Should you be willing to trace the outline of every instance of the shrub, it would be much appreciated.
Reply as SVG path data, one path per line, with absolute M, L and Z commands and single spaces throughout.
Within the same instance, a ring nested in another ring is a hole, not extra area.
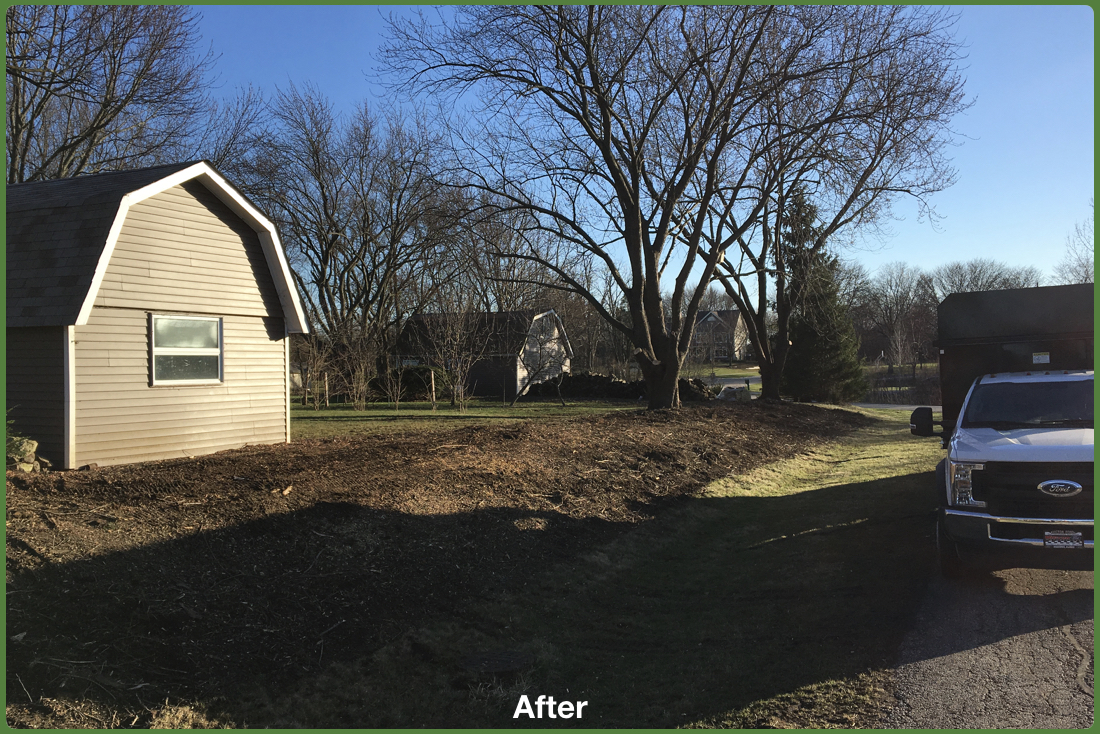
M 451 378 L 445 370 L 424 366 L 397 368 L 391 370 L 391 379 L 401 378 L 401 401 L 430 401 L 431 375 L 434 371 L 437 400 L 448 394 L 451 386 Z M 386 393 L 384 382 L 384 376 L 380 375 L 371 379 L 368 384 L 369 390 L 378 399 L 385 399 Z
M 614 400 L 637 400 L 646 398 L 647 392 L 644 380 L 626 381 L 600 374 L 582 372 L 578 373 L 566 373 L 562 378 L 560 389 L 562 397 Z M 687 379 L 681 378 L 678 383 L 681 401 L 695 402 L 713 399 L 713 393 L 703 381 L 697 378 Z M 535 397 L 557 397 L 556 378 L 530 386 L 527 395 Z

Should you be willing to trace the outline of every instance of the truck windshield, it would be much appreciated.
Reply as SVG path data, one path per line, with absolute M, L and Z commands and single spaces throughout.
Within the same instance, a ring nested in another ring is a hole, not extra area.
M 963 428 L 979 428 L 984 427 L 1005 430 L 1015 428 L 1046 427 L 1093 427 L 1093 380 L 1047 382 L 1011 382 L 980 384 L 975 387 L 967 405 L 962 424 Z

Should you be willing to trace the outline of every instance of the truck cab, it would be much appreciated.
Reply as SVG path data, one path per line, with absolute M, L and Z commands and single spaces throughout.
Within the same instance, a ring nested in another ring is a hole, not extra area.
M 1093 537 L 1093 370 L 985 374 L 976 379 L 965 399 L 956 428 L 947 441 L 947 456 L 936 469 L 940 503 L 937 532 L 941 566 L 946 575 L 953 575 L 969 564 L 1056 565 L 1079 568 L 1092 562 Z
M 1092 285 L 953 294 L 939 305 L 939 336 L 943 431 L 935 433 L 932 408 L 917 408 L 911 418 L 911 433 L 920 436 L 940 436 L 948 456 L 935 468 L 939 505 L 936 534 L 941 570 L 950 577 L 973 565 L 985 568 L 1020 566 L 1091 569 L 1093 560 L 1093 493 L 1094 489 Z M 970 382 L 964 392 L 962 380 Z

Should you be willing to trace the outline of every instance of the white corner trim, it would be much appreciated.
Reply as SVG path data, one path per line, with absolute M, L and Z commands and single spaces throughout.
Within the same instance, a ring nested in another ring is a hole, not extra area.
M 288 323 L 288 329 L 295 333 L 308 333 L 309 329 L 288 264 L 286 260 L 276 232 L 273 227 L 271 230 L 261 230 L 257 232 L 259 239 L 270 269 L 273 273 L 281 273 L 282 277 L 273 278 L 280 300 L 284 305 L 284 323 Z M 286 304 L 290 304 L 290 308 L 286 308 Z
M 284 368 L 285 390 L 286 401 L 285 406 L 286 443 L 291 443 L 291 389 L 290 366 L 290 335 L 284 320 Z
M 76 320 L 76 325 L 86 325 L 115 247 L 130 205 L 129 195 L 125 195 L 122 199 L 95 269 L 91 283 Z
M 252 205 L 210 165 L 204 162 L 200 162 L 123 196 L 94 273 L 92 281 L 76 320 L 76 325 L 86 325 L 127 214 L 131 206 L 193 179 L 200 179 L 204 186 L 236 214 L 246 221 L 257 233 L 283 307 L 284 321 L 290 324 L 290 330 L 302 333 L 308 332 L 308 325 L 274 224 Z
M 63 469 L 73 469 L 76 456 L 76 377 L 75 354 L 75 326 L 67 324 L 64 328 L 63 368 L 64 372 L 64 418 Z

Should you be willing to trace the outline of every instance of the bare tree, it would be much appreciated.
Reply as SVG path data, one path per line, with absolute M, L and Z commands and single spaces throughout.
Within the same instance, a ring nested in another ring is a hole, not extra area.
M 187 158 L 208 160 L 220 171 L 225 174 L 246 193 L 252 194 L 254 189 L 263 190 L 262 182 L 253 180 L 256 168 L 256 157 L 261 154 L 270 134 L 268 123 L 270 119 L 270 110 L 261 91 L 251 86 L 237 90 L 233 97 L 209 100 L 203 122 L 195 135 Z
M 324 384 L 325 376 L 333 367 L 332 344 L 327 338 L 314 332 L 296 336 L 292 339 L 291 361 L 297 365 L 297 372 L 301 381 L 301 405 L 306 406 L 312 396 L 314 411 L 320 408 L 322 390 L 318 387 Z
M 456 406 L 465 413 L 475 387 L 470 382 L 470 375 L 474 367 L 487 353 L 500 336 L 497 332 L 498 322 L 488 314 L 477 310 L 477 301 L 461 289 L 446 288 L 437 291 L 432 305 L 436 312 L 414 315 L 408 322 L 411 344 L 429 366 L 437 366 L 447 373 L 452 407 Z
M 511 211 L 491 203 L 491 198 L 483 193 L 477 201 L 467 201 L 465 208 L 468 214 L 464 221 L 463 231 L 452 245 L 453 257 L 461 261 L 461 266 L 454 274 L 475 297 L 480 310 L 487 312 L 517 311 L 529 308 L 545 300 L 549 290 L 539 282 L 537 266 L 533 263 L 507 256 L 523 250 L 521 232 L 525 229 L 523 212 Z
M 406 73 L 410 90 L 452 94 L 467 104 L 478 91 L 482 102 L 474 131 L 455 128 L 456 166 L 466 184 L 500 197 L 504 208 L 528 213 L 531 231 L 547 232 L 579 254 L 602 263 L 622 297 L 627 313 L 616 315 L 535 240 L 513 256 L 543 265 L 547 285 L 577 292 L 632 345 L 648 387 L 650 409 L 678 405 L 677 382 L 702 297 L 713 279 L 723 278 L 744 314 L 755 314 L 754 346 L 767 350 L 762 324 L 766 308 L 746 309 L 750 296 L 741 283 L 763 289 L 778 268 L 770 264 L 775 223 L 783 221 L 784 200 L 796 186 L 812 187 L 811 196 L 830 205 L 821 235 L 874 220 L 900 191 L 925 199 L 951 182 L 950 170 L 940 152 L 949 137 L 947 122 L 963 106 L 948 18 L 938 11 L 882 7 L 748 6 L 468 6 L 457 9 L 454 22 L 391 21 L 392 40 L 382 52 L 391 70 Z M 729 247 L 742 248 L 745 255 L 719 272 Z M 767 394 L 778 397 L 778 379 L 768 379 Z M 662 288 L 672 288 L 670 305 L 663 303 Z M 748 251 L 754 234 L 762 249 Z
M 375 376 L 379 359 L 377 344 L 357 330 L 348 334 L 340 335 L 334 340 L 329 361 L 329 365 L 337 380 L 340 392 L 351 400 L 353 410 L 365 410 L 371 397 L 371 381 Z M 394 401 L 396 409 L 400 399 L 400 394 Z
M 461 209 L 452 195 L 433 184 L 432 157 L 437 141 L 421 117 L 406 118 L 394 112 L 382 118 L 363 105 L 347 119 L 336 115 L 330 102 L 312 86 L 300 90 L 293 86 L 277 92 L 271 105 L 272 130 L 250 173 L 253 195 L 266 206 L 280 225 L 291 266 L 311 324 L 336 344 L 335 349 L 344 356 L 345 378 L 357 386 L 375 374 L 375 364 L 363 376 L 352 363 L 353 355 L 389 355 L 405 318 L 428 302 L 437 283 L 447 280 L 456 263 L 446 253 L 456 231 Z
M 1037 268 L 1029 266 L 1013 267 L 1001 262 L 983 258 L 976 258 L 968 261 L 956 261 L 936 267 L 929 275 L 937 302 L 942 300 L 952 293 L 1034 287 L 1041 283 L 1042 274 Z
M 854 313 L 860 304 L 865 303 L 868 298 L 871 277 L 865 266 L 860 263 L 853 261 L 838 260 L 834 276 L 838 292 L 838 299 L 841 305 L 850 313 Z
M 844 229 L 873 228 L 899 195 L 915 198 L 923 213 L 934 218 L 928 197 L 953 184 L 953 172 L 942 152 L 951 139 L 950 119 L 966 106 L 957 66 L 959 49 L 949 32 L 954 19 L 938 11 L 911 12 L 898 7 L 867 12 L 824 13 L 812 27 L 812 48 L 824 57 L 807 67 L 800 57 L 784 68 L 795 78 L 767 96 L 753 112 L 754 129 L 751 142 L 761 153 L 756 162 L 760 172 L 749 184 L 749 200 L 759 206 L 757 217 L 743 215 L 708 231 L 708 242 L 736 242 L 738 257 L 725 257 L 717 274 L 744 313 L 760 365 L 763 397 L 776 398 L 789 344 L 788 324 L 799 295 L 790 291 L 792 265 L 796 259 L 822 252 L 827 242 Z M 732 187 L 718 191 L 723 206 L 736 210 L 743 192 Z M 791 54 L 785 42 L 765 49 L 772 63 L 781 63 Z M 795 25 L 795 47 L 803 43 Z M 774 319 L 774 333 L 768 329 L 768 319 Z
M 914 361 L 919 325 L 915 316 L 919 315 L 922 302 L 922 295 L 928 291 L 927 278 L 919 269 L 902 262 L 895 262 L 882 266 L 871 283 L 868 304 L 871 318 L 875 327 L 887 340 L 887 359 L 890 364 L 902 364 Z
M 7 9 L 6 146 L 7 179 L 8 183 L 53 179 L 179 160 L 191 148 L 196 128 L 208 108 L 209 71 L 214 57 L 198 52 L 198 14 L 190 7 L 165 5 L 13 5 Z
M 1066 243 L 1066 253 L 1063 259 L 1054 267 L 1054 277 L 1058 283 L 1063 284 L 1094 283 L 1094 216 L 1090 214 L 1088 218 L 1082 222 L 1075 225 L 1074 232 L 1067 236 Z M 1094 208 L 1094 202 L 1090 198 L 1090 208 Z

